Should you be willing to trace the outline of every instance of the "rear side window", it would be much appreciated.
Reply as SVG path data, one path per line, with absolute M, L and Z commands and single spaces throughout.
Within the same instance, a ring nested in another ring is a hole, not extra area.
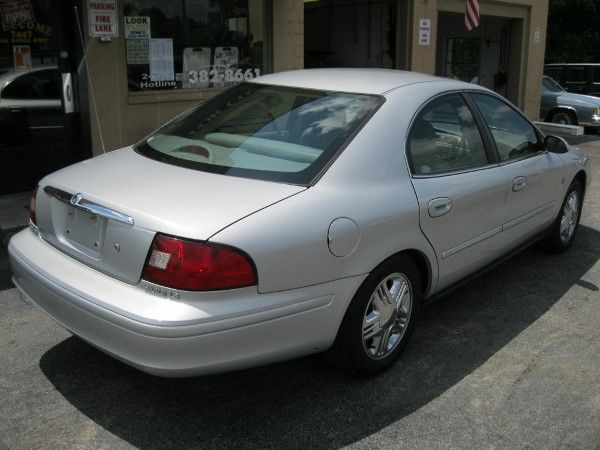
M 408 154 L 412 172 L 417 175 L 427 175 L 478 167 L 488 163 L 484 145 L 476 123 L 470 110 L 461 95 L 453 94 L 434 100 L 421 111 L 412 126 L 408 140 Z
M 593 82 L 596 83 L 600 84 L 600 66 L 597 66 L 593 68 L 594 72 L 593 78 Z
M 60 85 L 59 74 L 57 70 L 42 70 L 20 76 L 8 84 L 2 91 L 2 98 L 10 99 L 39 100 L 47 99 L 60 100 Z
M 582 66 L 570 66 L 566 68 L 565 82 L 570 83 L 577 83 L 577 84 L 581 83 L 585 84 L 588 80 L 588 67 Z
M 383 101 L 380 96 L 292 88 L 248 83 L 243 83 L 227 90 L 163 127 L 135 147 L 143 155 L 163 162 L 209 172 L 251 178 L 305 185 L 310 183 L 337 154 L 371 116 Z
M 506 161 L 523 157 L 540 151 L 540 147 L 538 136 L 533 127 L 529 122 L 509 105 L 497 98 L 486 94 L 469 94 L 481 112 L 486 123 L 492 134 L 501 161 Z

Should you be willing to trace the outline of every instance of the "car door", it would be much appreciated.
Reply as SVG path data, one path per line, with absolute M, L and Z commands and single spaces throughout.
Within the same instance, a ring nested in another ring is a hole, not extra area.
M 56 143 L 63 140 L 63 118 L 60 94 L 60 83 L 59 74 L 56 69 L 45 69 L 26 73 L 14 79 L 1 90 L 0 105 L 6 118 L 8 129 L 15 138 L 11 145 L 44 145 Z
M 435 250 L 439 269 L 438 289 L 442 289 L 495 259 L 503 251 L 498 242 L 498 236 L 502 229 L 504 214 L 504 203 L 507 192 L 507 177 L 505 172 L 495 164 L 486 136 L 481 135 L 482 124 L 474 116 L 462 93 L 452 93 L 435 98 L 423 107 L 412 123 L 407 142 L 407 157 L 411 172 L 411 180 L 419 202 L 421 229 Z
M 484 121 L 490 132 L 501 167 L 508 179 L 508 186 L 502 237 L 506 244 L 513 246 L 519 244 L 550 225 L 556 216 L 560 205 L 560 196 L 562 191 L 564 163 L 559 154 L 547 152 L 544 148 L 541 135 L 525 117 L 508 103 L 494 95 L 481 93 L 468 94 L 481 113 Z

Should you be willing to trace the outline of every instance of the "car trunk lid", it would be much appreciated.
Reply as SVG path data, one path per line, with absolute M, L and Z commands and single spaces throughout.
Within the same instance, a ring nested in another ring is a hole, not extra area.
M 138 282 L 152 241 L 157 232 L 175 236 L 204 241 L 230 224 L 283 199 L 302 191 L 305 187 L 214 174 L 165 164 L 144 157 L 127 148 L 70 166 L 46 177 L 41 181 L 36 206 L 37 221 L 41 236 L 55 247 L 83 263 L 126 282 Z

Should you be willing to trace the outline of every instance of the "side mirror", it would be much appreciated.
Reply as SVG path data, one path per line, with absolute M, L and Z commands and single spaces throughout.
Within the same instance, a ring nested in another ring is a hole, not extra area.
M 564 153 L 568 152 L 568 146 L 567 142 L 563 139 L 559 137 L 551 135 L 547 135 L 544 140 L 544 146 L 546 150 L 552 153 Z

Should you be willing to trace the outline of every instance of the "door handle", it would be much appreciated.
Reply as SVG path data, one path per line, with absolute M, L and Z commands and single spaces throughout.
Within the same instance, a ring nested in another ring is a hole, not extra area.
M 431 200 L 428 205 L 428 212 L 431 217 L 438 217 L 443 215 L 449 212 L 452 206 L 452 201 L 448 198 L 443 197 L 441 198 L 436 198 Z
M 516 192 L 521 190 L 526 187 L 527 183 L 527 178 L 522 176 L 518 176 L 520 177 L 515 178 L 513 182 L 513 186 L 512 188 L 513 192 Z

